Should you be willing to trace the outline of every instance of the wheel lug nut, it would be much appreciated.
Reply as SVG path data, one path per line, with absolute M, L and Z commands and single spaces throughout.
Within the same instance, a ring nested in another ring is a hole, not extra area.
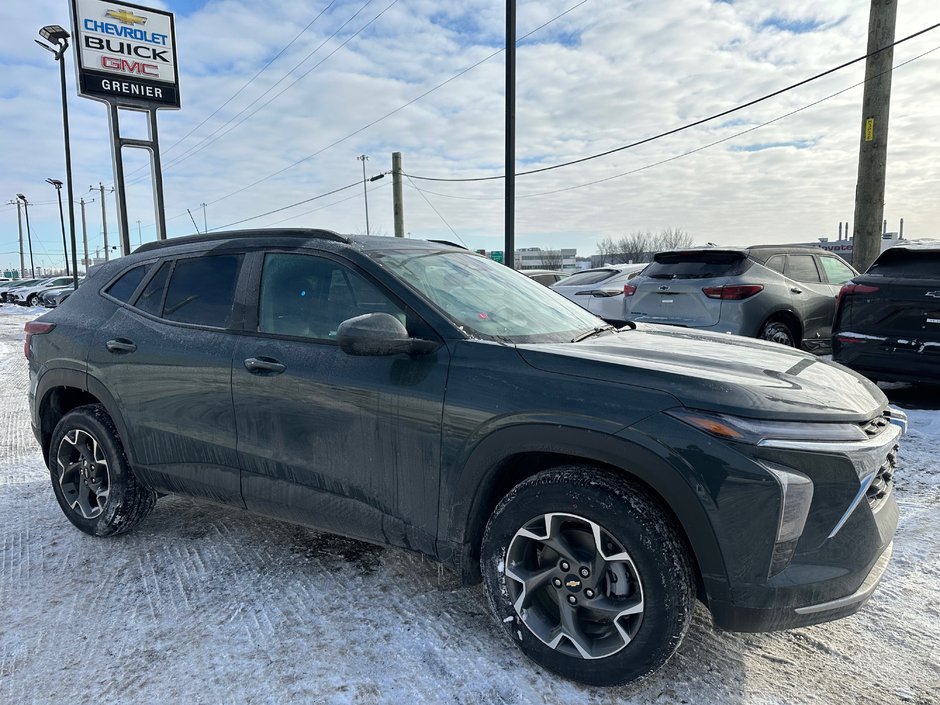
M 553 585 L 557 588 L 563 587 L 562 586 L 562 580 L 557 577 L 553 579 Z
M 560 568 L 564 571 L 565 571 L 569 570 L 570 566 L 568 562 L 564 560 L 562 560 L 560 564 Z
M 592 589 L 588 588 L 589 589 L 585 589 L 585 595 L 588 599 L 592 599 L 593 598 L 595 593 Z
M 586 567 L 582 567 L 579 572 L 581 577 L 584 578 L 588 578 L 590 574 L 590 570 Z
M 577 603 L 577 598 L 573 595 L 569 595 L 568 598 L 568 602 L 573 605 Z

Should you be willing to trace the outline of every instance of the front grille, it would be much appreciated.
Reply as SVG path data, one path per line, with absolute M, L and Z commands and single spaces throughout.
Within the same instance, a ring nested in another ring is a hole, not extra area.
M 871 507 L 874 509 L 878 509 L 885 499 L 890 493 L 893 481 L 893 477 L 897 466 L 897 454 L 900 447 L 896 444 L 888 454 L 884 463 L 882 464 L 868 488 L 866 492 L 866 496 Z

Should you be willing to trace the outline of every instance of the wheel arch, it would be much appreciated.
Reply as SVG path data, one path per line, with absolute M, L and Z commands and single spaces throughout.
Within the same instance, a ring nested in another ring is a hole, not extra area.
M 37 388 L 36 399 L 37 416 L 35 422 L 44 459 L 48 465 L 49 447 L 53 432 L 60 419 L 67 413 L 77 407 L 92 404 L 101 404 L 111 418 L 124 442 L 125 452 L 132 464 L 132 455 L 127 442 L 128 437 L 125 423 L 114 398 L 99 380 L 81 371 L 65 369 L 47 371 L 41 378 Z
M 760 322 L 754 334 L 754 337 L 760 337 L 760 332 L 767 323 L 774 320 L 779 320 L 784 322 L 790 326 L 795 335 L 798 345 L 802 342 L 804 331 L 803 323 L 798 314 L 791 308 L 782 306 L 769 312 Z
M 711 523 L 694 490 L 678 470 L 651 451 L 637 444 L 609 434 L 555 426 L 512 426 L 492 433 L 477 445 L 464 465 L 451 501 L 450 523 L 444 535 L 460 545 L 453 565 L 465 583 L 479 582 L 480 577 L 479 560 L 482 537 L 486 522 L 500 500 L 518 483 L 548 468 L 573 464 L 588 465 L 613 472 L 643 486 L 672 518 L 686 541 L 701 597 L 721 598 L 727 594 L 727 573 Z

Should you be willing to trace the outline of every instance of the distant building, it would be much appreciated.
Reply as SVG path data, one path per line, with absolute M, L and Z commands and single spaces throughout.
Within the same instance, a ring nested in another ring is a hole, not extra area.
M 555 250 L 544 250 L 538 247 L 532 247 L 515 250 L 515 268 L 519 270 L 533 270 L 538 269 L 571 272 L 577 271 L 577 250 L 573 248 L 566 248 Z

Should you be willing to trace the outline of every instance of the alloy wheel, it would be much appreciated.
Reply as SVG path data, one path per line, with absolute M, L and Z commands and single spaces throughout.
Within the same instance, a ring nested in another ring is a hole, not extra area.
M 628 552 L 616 538 L 597 523 L 576 515 L 563 513 L 549 513 L 534 518 L 516 532 L 506 554 L 505 576 L 510 599 L 519 618 L 534 635 L 549 647 L 569 656 L 590 659 L 606 658 L 622 650 L 634 638 L 641 624 L 644 610 L 643 588 L 637 569 Z
M 108 499 L 111 485 L 108 464 L 101 446 L 93 436 L 84 430 L 75 429 L 65 434 L 57 450 L 56 459 L 59 473 L 58 480 L 62 495 L 71 508 L 86 519 L 93 519 L 101 515 Z

